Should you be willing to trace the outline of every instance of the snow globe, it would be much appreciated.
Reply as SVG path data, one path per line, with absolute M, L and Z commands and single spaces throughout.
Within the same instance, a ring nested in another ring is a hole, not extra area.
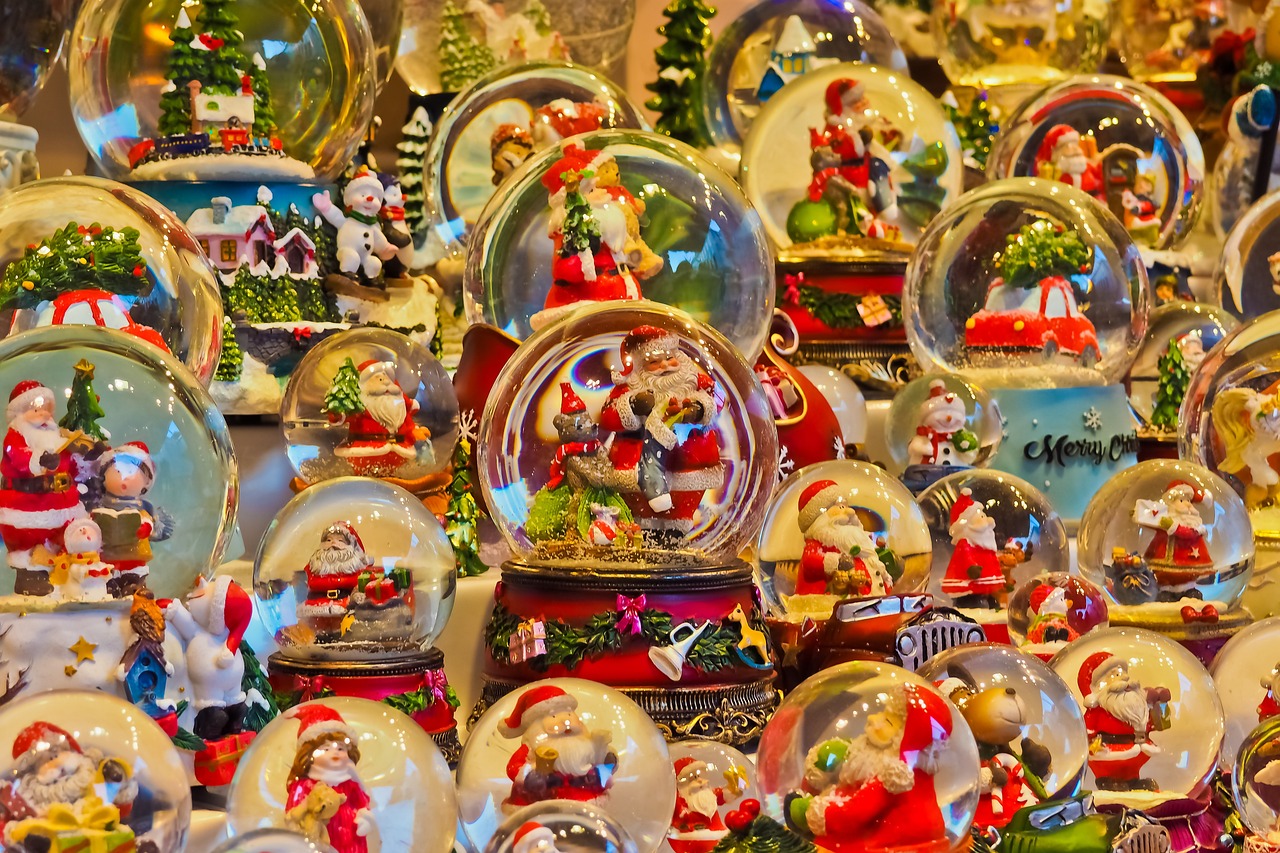
M 935 684 L 963 716 L 976 742 L 982 770 L 990 772 L 993 781 L 982 785 L 975 822 L 978 829 L 1004 829 L 1024 805 L 1033 809 L 1042 802 L 1072 798 L 1079 792 L 1089 748 L 1082 709 L 1062 679 L 1037 658 L 1004 645 L 984 643 L 955 646 L 930 659 L 917 673 Z
M 426 165 L 425 192 L 431 200 L 428 225 L 453 253 L 463 254 L 468 235 L 488 201 L 511 174 L 533 155 L 579 133 L 610 128 L 648 129 L 640 110 L 618 85 L 592 69 L 561 62 L 535 61 L 496 69 L 465 89 L 448 105 L 438 120 L 423 159 Z
M 958 374 L 921 376 L 905 384 L 893 397 L 885 424 L 885 439 L 895 467 L 908 487 L 916 494 L 948 474 L 975 467 L 984 467 L 998 449 L 1002 439 L 1002 420 L 998 406 L 986 390 Z
M 1211 60 L 1213 43 L 1226 30 L 1243 31 L 1230 26 L 1228 7 L 1236 4 L 1222 0 L 1199 2 L 1195 0 L 1177 0 L 1156 4 L 1141 3 L 1136 0 L 1122 0 L 1117 6 L 1116 30 L 1124 32 L 1124 38 L 1117 41 L 1126 72 L 1135 79 L 1178 95 L 1195 90 L 1197 71 Z
M 207 386 L 220 359 L 222 309 L 217 281 L 197 242 L 172 213 L 142 193 L 118 183 L 90 177 L 67 177 L 42 180 L 9 192 L 0 199 L 0 264 L 5 269 L 0 284 L 0 321 L 7 336 L 33 328 L 67 324 L 94 325 L 117 329 L 176 356 Z
M 165 732 L 149 720 L 142 710 L 118 698 L 95 691 L 54 691 L 9 702 L 0 708 L 0 731 L 6 732 L 5 760 L 0 766 L 0 787 L 5 799 L 5 845 L 14 850 L 150 850 L 159 853 L 180 853 L 185 849 L 191 816 L 191 798 L 182 761 Z
M 854 62 L 880 66 L 906 74 L 906 58 L 879 15 L 869 4 L 857 0 L 837 6 L 818 0 L 767 0 L 752 4 L 731 21 L 716 38 L 706 59 L 706 70 L 701 79 L 701 102 L 712 144 L 732 159 L 736 154 L 765 105 L 786 85 L 805 75 L 831 65 Z
M 1275 789 L 1280 785 L 1280 721 L 1270 720 L 1257 726 L 1247 737 L 1233 756 L 1234 760 L 1230 772 L 1232 798 L 1240 820 L 1248 834 L 1243 838 L 1243 849 L 1249 853 L 1270 853 L 1280 848 L 1280 797 Z
M 483 850 L 495 838 L 500 826 L 527 807 L 555 800 L 570 800 L 605 811 L 624 828 L 640 853 L 655 853 L 665 840 L 676 802 L 675 776 L 663 734 L 641 707 L 616 689 L 576 678 L 550 678 L 518 687 L 494 703 L 472 726 L 456 775 L 461 827 L 471 849 Z
M 32 104 L 60 56 L 67 30 L 72 24 L 77 9 L 74 4 L 64 3 L 16 7 L 7 20 L 0 48 L 9 59 L 4 77 L 0 82 L 0 151 L 5 155 L 4 168 L 0 170 L 0 194 L 39 177 L 39 166 L 35 153 L 38 135 L 34 129 L 15 122 Z
M 359 853 L 366 850 L 420 850 L 429 853 L 447 853 L 453 847 L 457 805 L 448 764 L 434 743 L 410 717 L 383 703 L 348 697 L 330 697 L 300 704 L 265 727 L 245 756 L 227 794 L 227 831 L 237 834 L 268 828 L 292 830 L 313 842 L 325 842 L 337 853 Z
M 214 848 L 213 853 L 335 853 L 332 847 L 324 843 L 311 841 L 304 835 L 289 830 L 277 829 L 260 829 L 237 835 Z
M 1252 318 L 1280 308 L 1280 297 L 1276 289 L 1280 280 L 1280 193 L 1268 193 L 1252 204 L 1236 222 L 1227 235 L 1215 274 L 1216 302 L 1237 317 Z
M 416 494 L 440 491 L 450 481 L 446 470 L 458 437 L 458 402 L 448 373 L 426 347 L 397 332 L 378 328 L 360 328 L 329 337 L 308 352 L 293 371 L 283 399 L 281 421 L 289 457 L 298 476 L 295 489 L 341 476 L 376 477 L 403 487 Z
M 650 131 L 618 129 L 590 132 L 532 155 L 483 210 L 470 239 L 463 287 L 469 322 L 491 324 L 521 340 L 581 307 L 595 303 L 645 299 L 673 305 L 721 332 L 748 358 L 762 352 L 773 305 L 773 264 L 758 216 L 733 180 L 688 146 Z
M 577 676 L 620 687 L 674 733 L 695 717 L 682 697 L 722 696 L 758 727 L 774 704 L 772 664 L 750 566 L 736 556 L 758 531 L 776 475 L 778 447 L 773 418 L 754 372 L 726 337 L 672 308 L 638 301 L 582 309 L 528 339 L 500 372 L 479 425 L 477 468 L 486 506 L 517 558 L 505 563 L 485 638 L 487 652 L 481 708 L 520 684 L 546 677 Z M 754 736 L 740 715 L 723 738 L 742 742 Z M 729 721 L 719 712 L 700 718 L 708 727 Z M 603 626 L 611 626 L 602 643 L 592 639 Z
M 1180 408 L 1193 374 L 1209 351 L 1240 323 L 1222 308 L 1201 303 L 1176 300 L 1160 305 L 1151 312 L 1147 334 L 1129 373 L 1129 400 L 1140 424 L 1139 438 L 1157 440 L 1163 444 L 1176 442 L 1178 433 Z
M 837 850 L 854 843 L 885 850 L 956 849 L 967 843 L 979 800 L 980 753 L 964 716 L 924 678 L 893 665 L 863 661 L 841 664 L 811 677 L 788 695 L 763 732 L 756 760 L 764 813 L 825 850 Z M 880 785 L 890 794 L 874 801 L 850 796 L 866 785 Z
M 904 322 L 912 351 L 926 372 L 959 372 L 989 389 L 1006 420 L 1004 444 L 1023 451 L 996 455 L 991 464 L 1042 488 L 1066 520 L 1078 520 L 1090 495 L 1107 477 L 1136 462 L 1137 435 L 1122 380 L 1147 332 L 1148 284 L 1141 256 L 1119 219 L 1080 190 L 1063 182 L 1032 178 L 1009 178 L 972 190 L 933 220 L 910 259 L 903 296 Z
M 1259 725 L 1280 716 L 1280 657 L 1276 653 L 1276 641 L 1280 633 L 1280 617 L 1273 616 L 1257 621 L 1230 638 L 1215 657 L 1210 670 L 1224 711 L 1225 731 L 1219 764 L 1224 768 L 1229 767 L 1250 733 Z
M 669 750 L 676 778 L 676 806 L 666 842 L 674 853 L 704 853 L 728 835 L 729 814 L 759 797 L 756 787 L 754 763 L 737 749 L 714 741 L 702 739 L 689 739 L 670 743 Z
M 867 440 L 868 418 L 866 398 L 856 382 L 847 374 L 840 370 L 819 364 L 802 364 L 796 368 L 819 392 L 833 411 L 846 447 L 864 444 Z
M 567 799 L 542 801 L 517 809 L 498 827 L 484 849 L 485 853 L 636 853 L 636 846 L 626 829 L 600 807 Z
M 1141 810 L 1154 819 L 1172 824 L 1205 811 L 1223 732 L 1223 711 L 1210 676 L 1198 659 L 1178 642 L 1145 629 L 1112 627 L 1092 632 L 1069 645 L 1052 659 L 1050 666 L 1066 682 L 1084 711 L 1087 738 L 1100 746 L 1089 754 L 1084 787 L 1093 791 L 1097 805 L 1120 805 Z
M 268 665 L 276 692 L 296 703 L 314 697 L 317 679 L 335 694 L 378 700 L 400 709 L 411 709 L 411 717 L 436 738 L 444 752 L 455 758 L 459 749 L 453 712 L 458 702 L 445 676 L 443 654 L 433 647 L 453 609 L 456 579 L 451 545 L 440 524 L 418 499 L 398 486 L 372 478 L 340 477 L 310 487 L 291 500 L 271 522 L 255 559 L 254 580 L 258 614 L 279 648 Z
M 1062 571 L 1053 571 L 1037 575 L 1019 584 L 1010 597 L 1008 605 L 1008 630 L 1011 643 L 1021 651 L 1047 661 L 1069 643 L 1089 632 L 1109 625 L 1108 605 L 1104 590 L 1085 578 Z
M 1045 495 L 1033 485 L 1014 476 L 995 470 L 973 469 L 944 476 L 917 497 L 932 539 L 932 556 L 928 590 L 949 599 L 964 614 L 978 621 L 992 640 L 1006 642 L 1009 594 L 1021 582 L 1040 573 L 1069 571 L 1069 542 L 1063 521 Z

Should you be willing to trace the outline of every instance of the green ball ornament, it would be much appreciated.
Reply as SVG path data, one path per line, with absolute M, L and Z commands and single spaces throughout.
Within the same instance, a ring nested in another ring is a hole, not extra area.
M 836 234 L 837 230 L 836 212 L 826 200 L 813 201 L 806 198 L 796 203 L 789 213 L 786 224 L 787 234 L 793 242 L 800 243 L 810 242 L 819 238 Z
M 838 740 L 833 740 L 825 743 L 820 746 L 815 757 L 816 767 L 823 772 L 832 772 L 842 764 L 848 753 L 849 743 Z

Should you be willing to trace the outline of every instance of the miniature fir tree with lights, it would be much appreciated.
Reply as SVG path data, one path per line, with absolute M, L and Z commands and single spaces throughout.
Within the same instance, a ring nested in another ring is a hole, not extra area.
M 728 832 L 714 847 L 712 853 L 816 853 L 817 849 L 813 843 L 791 831 L 787 827 L 760 813 L 759 801 L 749 799 L 743 801 L 738 808 L 726 815 L 725 822 Z
M 203 93 L 225 95 L 236 94 L 242 90 L 243 76 L 249 73 L 250 63 L 242 50 L 243 34 L 239 29 L 239 20 L 234 8 L 233 0 L 203 0 L 196 22 L 196 43 L 208 52 L 199 78 Z
M 360 398 L 359 373 L 353 360 L 349 356 L 343 363 L 334 377 L 326 394 L 323 409 L 327 413 L 338 415 L 350 415 L 365 410 Z
M 459 435 L 453 458 L 453 474 L 449 489 L 448 503 L 443 518 L 446 532 L 454 548 L 456 569 L 460 577 L 478 576 L 489 569 L 480 558 L 478 526 L 483 514 L 474 498 L 471 465 L 471 442 L 474 437 L 475 418 L 471 411 L 463 412 L 460 422 Z
M 161 135 L 168 136 L 186 133 L 191 129 L 192 121 L 188 84 L 199 77 L 203 68 L 201 52 L 194 47 L 195 35 L 187 12 L 185 8 L 180 10 L 170 37 L 173 45 L 168 60 L 166 77 L 169 83 L 161 94 L 158 128 Z
M 1150 421 L 1152 426 L 1167 430 L 1176 430 L 1178 423 L 1178 413 L 1190 381 L 1191 372 L 1186 363 L 1177 338 L 1170 340 L 1165 353 L 1158 359 L 1157 367 L 1159 378 L 1155 398 L 1155 404 Z
M 1023 226 L 1017 235 L 1008 236 L 1005 249 L 997 261 L 997 267 L 1007 285 L 1027 289 L 1037 286 L 1042 280 L 1055 276 L 1067 277 L 1088 271 L 1092 255 L 1076 231 L 1063 228 L 1043 219 Z
M 224 317 L 222 329 L 222 346 L 220 359 L 214 375 L 214 380 L 222 382 L 233 382 L 240 379 L 243 367 L 243 352 L 236 337 L 234 324 L 229 317 Z
M 660 114 L 654 126 L 658 131 L 697 147 L 702 147 L 710 143 L 702 112 L 701 79 L 705 71 L 705 54 L 711 43 L 709 23 L 716 10 L 701 0 L 672 0 L 663 11 L 668 21 L 657 29 L 664 42 L 655 51 L 659 73 L 657 79 L 645 87 L 655 94 L 645 105 Z
M 109 437 L 97 422 L 106 415 L 93 386 L 95 365 L 82 358 L 74 367 L 74 375 L 65 414 L 58 424 L 62 428 L 71 432 L 79 432 L 103 442 Z
M 97 225 L 83 226 L 71 222 L 40 243 L 27 249 L 23 256 L 6 267 L 0 286 L 0 308 L 33 308 L 64 293 L 78 290 L 97 289 L 124 296 L 140 294 L 149 285 L 139 244 L 139 232 L 134 228 L 116 229 Z
M 962 109 L 952 96 L 948 95 L 942 102 L 945 113 L 956 129 L 965 157 L 966 165 L 979 169 L 985 168 L 995 136 L 999 130 L 985 92 L 980 92 L 970 99 L 967 109 Z
M 402 130 L 402 140 L 395 146 L 399 155 L 395 163 L 404 197 L 405 223 L 413 235 L 420 233 L 425 221 L 424 159 L 428 141 L 432 131 L 432 125 L 425 108 L 417 107 Z
M 590 206 L 578 187 L 579 176 L 566 184 L 570 187 L 565 200 L 565 215 L 562 228 L 563 237 L 561 255 L 565 257 L 571 257 L 588 251 L 593 252 L 599 247 L 601 233 Z
M 451 0 L 446 0 L 441 13 L 440 37 L 439 41 L 440 79 L 442 89 L 447 92 L 457 92 L 499 65 L 496 56 L 488 45 L 478 41 L 471 33 L 468 27 L 466 14 Z

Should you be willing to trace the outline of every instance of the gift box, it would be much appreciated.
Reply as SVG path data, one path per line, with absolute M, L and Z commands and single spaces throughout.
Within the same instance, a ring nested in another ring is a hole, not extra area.
M 198 783 L 208 786 L 226 785 L 230 783 L 241 757 L 256 734 L 252 732 L 242 732 L 216 741 L 206 742 L 206 748 L 196 753 L 194 757 L 194 773 Z

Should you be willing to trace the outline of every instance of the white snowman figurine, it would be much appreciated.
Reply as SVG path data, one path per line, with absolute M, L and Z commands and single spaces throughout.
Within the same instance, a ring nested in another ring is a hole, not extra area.
M 383 233 L 379 215 L 384 203 L 384 190 L 377 176 L 366 168 L 360 168 L 345 187 L 343 194 L 344 210 L 339 210 L 334 204 L 327 191 L 313 195 L 312 199 L 316 208 L 337 231 L 336 243 L 337 247 L 336 257 L 340 272 L 349 276 L 360 274 L 368 281 L 375 280 L 382 271 L 383 261 L 396 255 L 397 247 L 391 244 Z
M 966 430 L 967 412 L 964 403 L 957 394 L 948 390 L 943 380 L 934 380 L 931 384 L 928 398 L 921 404 L 916 435 L 908 442 L 908 464 L 913 465 L 952 467 L 970 467 L 978 456 L 978 448 L 976 438 Z
M 74 521 L 64 530 L 65 553 L 55 558 L 57 571 L 53 572 L 54 584 L 53 598 L 60 601 L 106 601 L 112 598 L 107 586 L 114 568 L 100 559 L 102 536 L 100 528 L 93 520 L 86 518 Z

